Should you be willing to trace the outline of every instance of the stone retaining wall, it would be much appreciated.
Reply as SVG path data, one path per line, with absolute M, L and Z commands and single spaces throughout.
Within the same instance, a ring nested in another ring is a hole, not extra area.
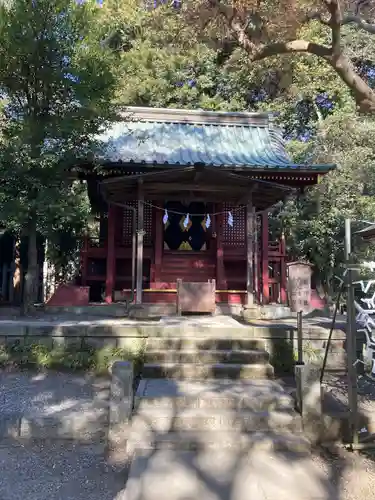
M 275 365 L 284 364 L 290 369 L 294 363 L 295 352 L 297 351 L 297 330 L 291 321 L 284 323 L 268 323 L 244 325 L 230 318 L 225 320 L 209 318 L 205 320 L 172 321 L 162 322 L 121 320 L 117 319 L 82 321 L 46 321 L 30 320 L 0 321 L 0 344 L 26 340 L 31 343 L 42 343 L 49 346 L 65 344 L 78 344 L 84 342 L 98 348 L 105 346 L 125 348 L 137 351 L 145 347 L 147 337 L 154 337 L 229 338 L 256 338 L 265 340 L 266 348 L 271 355 L 271 359 Z M 306 321 L 303 326 L 303 350 L 307 357 L 306 361 L 311 361 L 311 356 L 319 359 L 323 358 L 329 332 L 329 322 L 326 327 L 310 324 Z M 329 363 L 334 359 L 341 364 L 345 361 L 345 333 L 337 329 L 333 333 L 329 359 Z

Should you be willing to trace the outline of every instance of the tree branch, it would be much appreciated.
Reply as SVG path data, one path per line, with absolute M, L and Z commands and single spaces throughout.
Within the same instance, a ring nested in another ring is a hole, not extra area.
M 330 48 L 319 44 L 303 40 L 295 40 L 291 41 L 274 43 L 264 46 L 259 49 L 251 56 L 251 60 L 256 61 L 261 60 L 276 55 L 296 53 L 309 53 L 328 60 L 331 56 L 332 52 Z
M 341 26 L 347 18 L 343 19 L 339 3 L 339 0 L 324 0 L 330 15 L 329 25 L 332 31 L 332 47 L 328 47 L 323 45 L 303 40 L 296 40 L 272 43 L 265 45 L 256 44 L 248 35 L 244 28 L 234 15 L 234 9 L 218 0 L 210 0 L 210 5 L 215 8 L 218 14 L 225 18 L 228 25 L 241 48 L 246 51 L 251 61 L 258 61 L 270 57 L 283 54 L 306 53 L 312 54 L 328 62 L 342 80 L 353 93 L 357 104 L 362 112 L 375 113 L 375 93 L 368 85 L 356 72 L 351 60 L 342 52 L 340 44 Z
M 330 19 L 328 23 L 331 29 L 332 37 L 332 49 L 333 55 L 338 56 L 341 52 L 341 29 L 342 17 L 340 5 L 338 0 L 323 0 L 330 14 Z
M 375 34 L 375 25 L 374 23 L 370 23 L 362 19 L 358 16 L 353 15 L 349 15 L 344 17 L 341 23 L 343 25 L 352 24 L 356 24 L 358 28 L 359 28 L 369 33 L 374 34 Z

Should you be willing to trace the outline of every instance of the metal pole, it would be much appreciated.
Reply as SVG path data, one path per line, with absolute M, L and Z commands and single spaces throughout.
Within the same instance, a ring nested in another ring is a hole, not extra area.
M 136 256 L 137 234 L 137 212 L 135 208 L 133 209 L 132 228 L 132 265 L 131 288 L 131 297 L 130 302 L 134 301 L 136 282 Z
M 325 353 L 322 366 L 320 380 L 321 385 L 323 382 L 326 365 L 331 342 L 331 340 L 336 321 L 337 313 L 338 310 L 340 306 L 340 303 L 343 290 L 344 290 L 345 283 L 344 281 L 340 287 L 335 306 L 334 313 L 331 325 L 330 331 L 325 350 Z
M 356 368 L 354 364 L 356 359 L 356 324 L 355 317 L 354 294 L 352 269 L 350 268 L 352 251 L 351 246 L 351 219 L 345 219 L 345 260 L 347 268 L 347 322 L 346 327 L 347 349 L 347 366 L 348 388 L 348 398 L 350 414 L 351 438 L 354 447 L 358 442 L 358 412 L 357 389 L 357 377 Z

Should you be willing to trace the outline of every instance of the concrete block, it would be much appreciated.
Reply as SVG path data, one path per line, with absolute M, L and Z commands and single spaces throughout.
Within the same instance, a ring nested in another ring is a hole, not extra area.
M 79 349 L 81 348 L 82 342 L 82 338 L 80 337 L 70 337 L 59 336 L 55 337 L 52 337 L 53 344 L 52 345 L 53 348 L 60 347 L 68 347 L 76 346 L 78 350 Z
M 63 419 L 52 417 L 21 417 L 18 429 L 18 437 L 27 440 L 33 439 L 68 440 L 91 443 L 100 441 L 104 438 L 106 433 L 107 413 L 105 409 L 100 410 L 102 411 L 97 410 L 94 415 L 90 415 L 85 412 L 79 413 Z
M 291 316 L 291 311 L 289 307 L 275 304 L 276 305 L 259 306 L 255 305 L 243 307 L 242 316 L 245 320 L 255 320 L 253 319 L 274 320 L 288 318 Z
M 26 335 L 27 333 L 27 326 L 21 323 L 11 322 L 1 322 L 0 325 L 0 335 L 2 336 L 13 337 L 21 337 Z
M 53 326 L 49 325 L 40 325 L 32 323 L 30 323 L 25 329 L 25 335 L 33 337 L 38 336 L 49 336 L 51 335 L 53 330 Z
M 116 348 L 117 346 L 116 338 L 100 337 L 85 337 L 84 340 L 85 344 L 86 344 L 96 349 L 109 348 Z
M 53 345 L 53 341 L 52 337 L 47 336 L 37 337 L 33 337 L 27 336 L 24 340 L 26 344 L 33 344 L 46 346 L 47 348 L 52 349 Z
M 139 352 L 144 349 L 146 343 L 146 339 L 141 337 L 118 337 L 117 340 L 117 347 L 120 348 L 125 349 L 131 352 Z

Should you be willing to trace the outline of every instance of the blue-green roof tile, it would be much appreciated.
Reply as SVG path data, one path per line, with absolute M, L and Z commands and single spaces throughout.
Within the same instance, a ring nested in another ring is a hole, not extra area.
M 136 108 L 128 108 L 129 119 L 115 124 L 100 136 L 101 145 L 99 158 L 102 162 L 109 163 L 160 165 L 186 165 L 203 164 L 207 166 L 239 167 L 281 169 L 302 169 L 312 170 L 324 168 L 323 166 L 294 165 L 285 148 L 281 132 L 267 115 L 248 113 L 222 113 L 179 110 Z M 326 166 L 327 171 L 333 167 Z

